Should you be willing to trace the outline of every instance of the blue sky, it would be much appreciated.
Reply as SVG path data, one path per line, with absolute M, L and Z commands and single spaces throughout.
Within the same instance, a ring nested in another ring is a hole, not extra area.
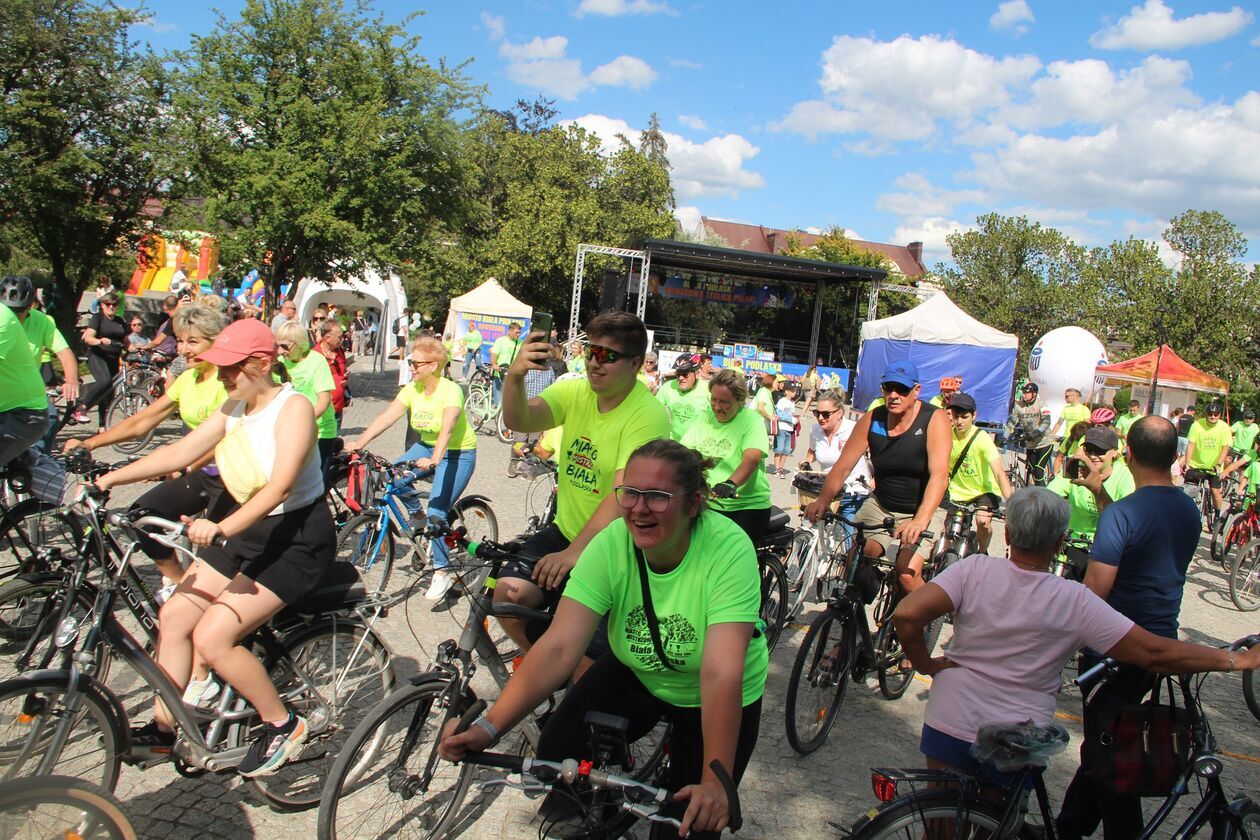
M 1249 236 L 1253 261 L 1260 252 L 1260 11 L 1225 0 L 906 2 L 688 2 L 684 0 L 525 0 L 516 3 L 436 0 L 412 26 L 430 60 L 466 61 L 470 78 L 489 87 L 487 103 L 498 108 L 541 94 L 555 98 L 561 119 L 574 121 L 613 143 L 618 130 L 633 136 L 656 111 L 668 136 L 680 219 L 691 226 L 703 215 L 786 228 L 843 227 L 861 238 L 901 244 L 923 240 L 928 263 L 949 257 L 944 237 L 988 211 L 1027 215 L 1092 246 L 1132 235 L 1155 241 L 1172 216 L 1188 208 L 1221 210 Z M 161 50 L 185 47 L 194 33 L 211 31 L 215 15 L 197 3 L 151 0 L 152 21 L 135 32 Z M 380 0 L 374 6 L 387 20 L 398 21 L 417 5 Z M 239 13 L 241 0 L 219 0 L 229 18 Z

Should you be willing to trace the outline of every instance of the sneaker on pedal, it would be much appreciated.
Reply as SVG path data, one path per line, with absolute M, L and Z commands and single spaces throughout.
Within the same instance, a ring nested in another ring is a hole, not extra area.
M 442 600 L 455 584 L 455 579 L 453 575 L 443 569 L 439 569 L 434 572 L 431 584 L 424 596 L 426 600 L 433 601 Z
M 220 694 L 221 686 L 215 676 L 211 671 L 204 680 L 191 679 L 183 695 L 183 700 L 185 704 L 197 707 L 209 706 Z
M 71 419 L 72 424 L 83 424 L 89 422 L 90 416 L 86 409 L 80 409 L 76 410 Z
M 288 721 L 279 727 L 268 724 L 264 725 L 262 732 L 250 747 L 245 757 L 237 768 L 239 774 L 246 778 L 270 775 L 278 771 L 285 763 L 298 755 L 308 736 L 309 728 L 305 719 L 290 712 Z
M 161 729 L 155 721 L 150 721 L 142 726 L 130 728 L 130 739 L 133 755 L 137 753 L 145 753 L 151 755 L 169 754 L 172 750 L 176 739 L 175 733 Z

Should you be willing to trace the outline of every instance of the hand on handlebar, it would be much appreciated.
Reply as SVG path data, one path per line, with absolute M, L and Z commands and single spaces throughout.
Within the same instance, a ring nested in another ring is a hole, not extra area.
M 219 524 L 205 519 L 196 519 L 186 516 L 181 516 L 181 521 L 186 525 L 186 535 L 192 544 L 200 546 L 211 546 L 218 540 L 226 538 Z
M 699 784 L 685 786 L 674 795 L 675 801 L 688 803 L 687 807 L 681 822 L 679 837 L 686 837 L 692 831 L 705 831 L 720 832 L 728 826 L 730 817 L 729 811 L 730 807 L 726 792 L 723 786 L 717 779 L 706 773 Z
M 533 572 L 534 581 L 542 588 L 548 590 L 558 588 L 576 564 L 578 558 L 577 554 L 569 549 L 546 555 L 538 561 Z
M 461 761 L 470 753 L 481 752 L 489 748 L 491 743 L 490 734 L 480 726 L 470 726 L 462 732 L 455 733 L 461 721 L 453 717 L 445 726 L 438 747 L 438 753 L 445 760 L 453 762 Z
M 927 524 L 920 524 L 916 519 L 911 519 L 902 523 L 895 528 L 893 532 L 893 538 L 898 541 L 903 545 L 916 545 L 927 528 Z
M 810 523 L 816 523 L 830 508 L 831 500 L 822 497 L 809 504 L 803 509 L 803 515 Z
M 719 483 L 712 488 L 713 497 L 725 499 L 733 498 L 737 496 L 737 488 L 735 484 L 728 479 Z

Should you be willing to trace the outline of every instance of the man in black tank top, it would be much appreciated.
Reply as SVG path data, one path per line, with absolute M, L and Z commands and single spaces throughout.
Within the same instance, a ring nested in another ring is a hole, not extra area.
M 918 399 L 920 389 L 917 369 L 911 362 L 898 362 L 887 367 L 880 381 L 885 403 L 868 412 L 857 424 L 834 467 L 828 475 L 819 498 L 803 511 L 809 521 L 818 520 L 841 490 L 845 480 L 863 455 L 869 452 L 875 483 L 874 491 L 859 510 L 855 521 L 868 525 L 880 525 L 889 517 L 897 523 L 893 534 L 878 532 L 868 534 L 864 552 L 869 557 L 883 557 L 894 541 L 901 543 L 895 566 L 904 593 L 922 586 L 922 568 L 929 546 L 920 546 L 920 538 L 942 501 L 948 485 L 949 456 L 951 448 L 949 420 L 942 411 Z

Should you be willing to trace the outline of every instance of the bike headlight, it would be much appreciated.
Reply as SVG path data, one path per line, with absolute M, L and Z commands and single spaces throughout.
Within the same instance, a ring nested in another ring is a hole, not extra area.
M 68 617 L 60 623 L 54 636 L 54 643 L 57 648 L 66 648 L 78 639 L 79 625 L 79 621 L 73 617 Z
M 1195 761 L 1194 766 L 1194 772 L 1199 776 L 1205 778 L 1211 778 L 1218 777 L 1223 770 L 1223 763 L 1216 755 L 1207 754 L 1199 756 Z

